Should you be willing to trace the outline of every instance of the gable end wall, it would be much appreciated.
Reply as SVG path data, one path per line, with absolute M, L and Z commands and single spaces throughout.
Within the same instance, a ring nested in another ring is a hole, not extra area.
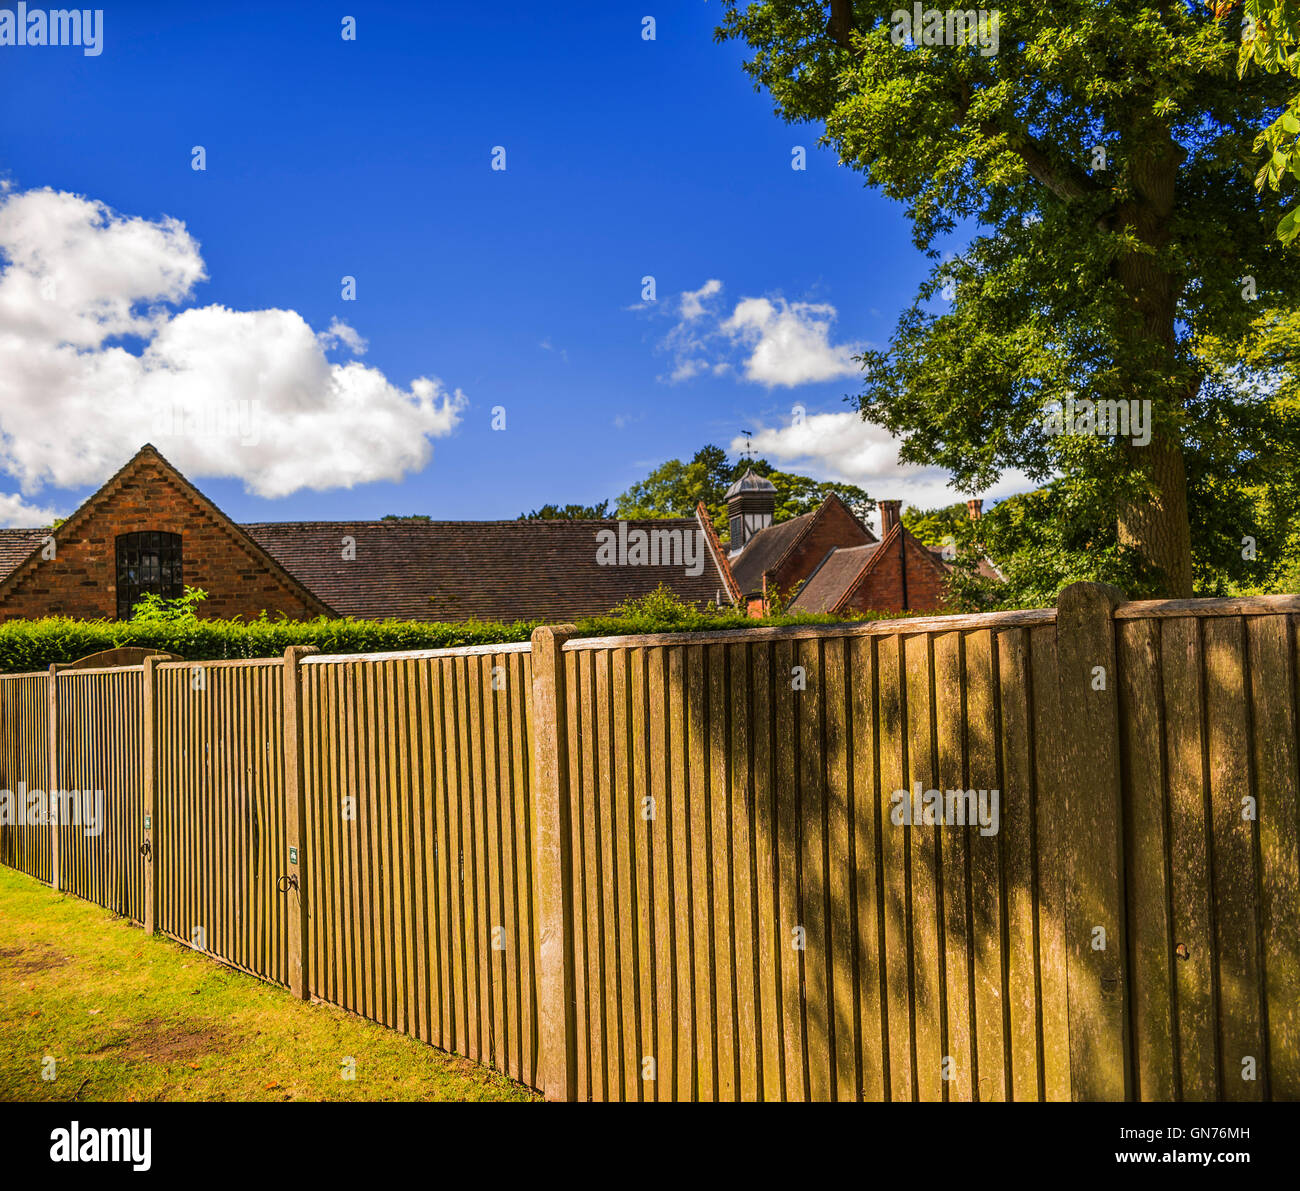
M 254 617 L 264 609 L 272 615 L 282 612 L 294 619 L 314 617 L 320 611 L 284 582 L 265 561 L 246 548 L 216 516 L 195 502 L 158 464 L 147 462 L 129 476 L 64 540 L 58 540 L 56 558 L 29 566 L 0 598 L 0 620 L 58 615 L 80 618 L 116 618 L 116 537 L 121 534 L 148 530 L 181 534 L 185 583 L 209 592 L 197 612 L 204 618 Z

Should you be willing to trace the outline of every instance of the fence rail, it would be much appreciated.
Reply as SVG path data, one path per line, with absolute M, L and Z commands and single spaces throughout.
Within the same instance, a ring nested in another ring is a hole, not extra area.
M 501 1070 L 557 1099 L 1064 1100 L 1300 1099 L 1300 643 L 1300 598 L 1126 602 L 1106 587 L 1076 584 L 1052 610 L 838 625 L 577 640 L 568 625 L 537 630 L 531 643 L 360 656 L 291 649 L 281 661 L 177 663 L 0 677 L 0 785 L 103 791 L 103 833 L 11 822 L 0 828 L 0 860 L 300 995 L 328 1001 Z

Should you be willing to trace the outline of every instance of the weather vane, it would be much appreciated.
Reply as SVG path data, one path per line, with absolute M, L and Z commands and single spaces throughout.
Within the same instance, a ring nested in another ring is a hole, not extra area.
M 747 430 L 740 431 L 746 437 L 746 446 L 741 456 L 748 461 L 752 462 L 753 456 L 752 451 L 751 432 Z

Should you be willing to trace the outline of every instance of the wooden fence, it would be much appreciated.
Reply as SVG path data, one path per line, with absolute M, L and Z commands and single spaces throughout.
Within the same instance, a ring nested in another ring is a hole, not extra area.
M 530 645 L 330 658 L 296 646 L 279 662 L 175 664 L 0 678 L 2 783 L 104 788 L 106 832 L 92 841 L 35 827 L 4 827 L 0 859 L 252 973 L 495 1067 L 557 1099 L 1153 1099 L 1300 1099 L 1300 688 L 1296 597 L 1125 604 L 1110 588 L 1076 584 L 1052 610 L 837 626 L 591 640 L 539 628 Z M 947 822 L 955 809 L 984 812 L 983 824 Z
M 3 726 L 0 742 L 0 787 L 10 792 L 17 801 L 24 804 L 29 790 L 44 790 L 51 773 L 49 739 L 49 684 L 47 676 L 42 674 L 0 675 L 0 722 Z M 0 861 L 48 884 L 53 881 L 51 830 L 24 822 L 22 816 L 15 815 L 10 823 L 0 827 Z

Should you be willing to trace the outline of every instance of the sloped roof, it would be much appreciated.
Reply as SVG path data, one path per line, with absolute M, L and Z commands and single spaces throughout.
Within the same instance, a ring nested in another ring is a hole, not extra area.
M 729 560 L 732 573 L 742 593 L 748 596 L 762 591 L 764 573 L 778 568 L 785 558 L 793 552 L 801 540 L 830 509 L 838 506 L 859 530 L 857 545 L 874 543 L 877 539 L 837 494 L 833 493 L 825 498 L 815 510 L 762 529 L 748 541 L 740 554 Z
M 741 553 L 730 560 L 732 573 L 741 592 L 746 595 L 761 591 L 764 573 L 773 567 L 808 527 L 817 514 L 813 511 L 764 528 L 749 539 Z
M 40 546 L 52 531 L 48 529 L 5 528 L 0 530 L 0 581 L 5 577 Z
M 540 620 L 554 622 L 604 613 L 623 600 L 648 594 L 662 583 L 687 602 L 700 604 L 729 599 L 715 559 L 706 551 L 701 575 L 687 575 L 685 566 L 602 566 L 597 562 L 598 534 L 604 530 L 619 531 L 617 520 L 519 520 L 513 521 L 386 521 L 257 523 L 241 527 L 272 557 L 341 615 L 422 620 Z M 694 517 L 627 522 L 629 531 L 636 528 L 699 533 L 700 527 Z M 343 561 L 344 537 L 355 540 L 355 560 Z
M 760 493 L 775 493 L 776 489 L 774 484 L 765 477 L 758 475 L 750 468 L 731 485 L 725 495 L 724 499 L 729 500 L 733 497 L 745 492 Z
M 862 572 L 881 543 L 873 543 L 862 546 L 834 548 L 827 555 L 800 589 L 789 605 L 791 611 L 826 612 L 834 610 Z

